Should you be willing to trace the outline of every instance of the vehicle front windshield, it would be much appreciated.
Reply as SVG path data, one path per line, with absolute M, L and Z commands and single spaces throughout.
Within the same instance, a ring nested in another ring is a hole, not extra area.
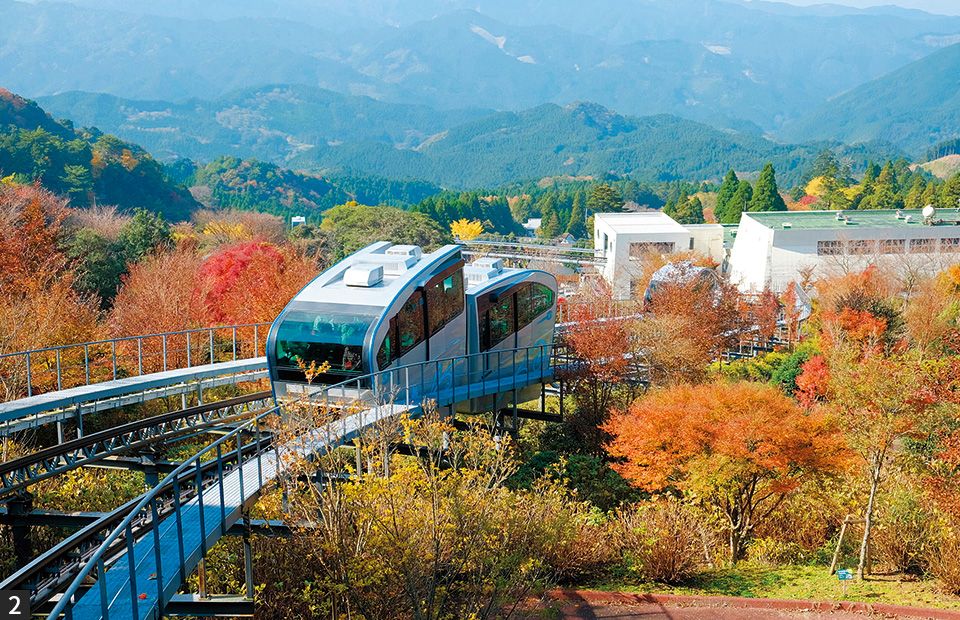
M 329 362 L 329 372 L 341 376 L 356 376 L 365 374 L 365 362 L 363 354 L 363 344 L 367 331 L 380 315 L 382 309 L 368 306 L 349 306 L 334 304 L 310 304 L 310 308 L 294 309 L 285 316 L 278 329 L 275 349 L 277 366 L 284 378 L 302 381 L 306 380 L 300 365 L 308 367 L 314 362 L 317 368 Z M 318 377 L 319 381 L 325 382 L 323 377 Z M 290 370 L 298 371 L 291 374 Z

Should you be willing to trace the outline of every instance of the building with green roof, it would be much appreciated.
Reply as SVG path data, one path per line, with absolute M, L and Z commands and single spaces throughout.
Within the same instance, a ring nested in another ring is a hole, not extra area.
M 960 210 L 951 209 L 938 212 L 929 207 L 923 211 L 906 210 L 743 212 L 730 254 L 729 271 L 732 281 L 745 291 L 759 291 L 767 288 L 777 291 L 785 290 L 790 283 L 809 277 L 814 278 L 840 274 L 853 269 L 859 270 L 874 265 L 916 273 L 936 273 L 960 261 Z

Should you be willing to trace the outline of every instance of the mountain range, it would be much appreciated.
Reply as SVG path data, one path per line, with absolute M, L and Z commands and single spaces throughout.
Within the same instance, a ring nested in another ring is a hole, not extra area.
M 774 3 L 715 0 L 599 0 L 588 3 L 566 0 L 517 2 L 504 0 L 368 0 L 347 4 L 339 0 L 169 2 L 78 0 L 72 3 L 0 1 L 0 84 L 31 98 L 77 90 L 131 98 L 183 102 L 192 98 L 214 100 L 238 89 L 275 84 L 298 84 L 324 88 L 343 94 L 368 95 L 384 102 L 423 105 L 436 109 L 480 108 L 519 111 L 549 102 L 563 106 L 586 99 L 628 115 L 670 114 L 727 128 L 771 133 L 835 96 L 960 41 L 960 19 L 892 8 L 868 11 L 828 7 L 790 7 Z
M 420 106 L 388 104 L 365 97 L 341 95 L 314 87 L 273 85 L 260 89 L 245 89 L 213 101 L 191 100 L 182 104 L 121 99 L 106 95 L 73 92 L 39 99 L 42 106 L 56 116 L 68 116 L 79 125 L 93 125 L 140 144 L 167 161 L 179 156 L 207 162 L 221 155 L 252 157 L 321 175 L 352 175 L 424 179 L 448 188 L 463 189 L 497 186 L 517 180 L 558 175 L 629 175 L 648 180 L 719 180 L 731 167 L 748 176 L 773 161 L 783 183 L 793 183 L 821 149 L 830 148 L 856 168 L 869 159 L 895 158 L 904 154 L 889 145 L 874 143 L 850 147 L 831 140 L 798 145 L 778 142 L 754 133 L 723 129 L 669 115 L 639 117 L 624 115 L 595 103 L 578 102 L 565 106 L 546 104 L 517 112 L 470 109 L 435 112 Z

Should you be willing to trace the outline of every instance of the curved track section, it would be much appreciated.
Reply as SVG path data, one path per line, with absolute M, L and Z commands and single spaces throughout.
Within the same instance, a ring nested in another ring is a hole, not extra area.
M 245 454 L 242 438 L 278 411 L 270 410 L 238 427 L 184 463 L 145 496 L 112 531 L 97 550 L 90 554 L 48 618 L 54 619 L 65 613 L 78 620 L 118 618 L 131 619 L 159 618 L 184 581 L 206 553 L 283 472 L 283 463 L 290 458 L 309 458 L 347 442 L 383 420 L 402 414 L 418 415 L 425 406 L 447 407 L 466 400 L 489 397 L 552 380 L 558 358 L 554 344 L 439 360 L 392 369 L 333 386 L 319 386 L 310 390 L 309 399 L 331 411 L 354 411 L 284 444 Z M 217 468 L 217 482 L 204 488 L 187 502 L 174 501 L 173 509 L 164 510 L 163 494 L 180 497 L 180 482 L 206 466 Z M 505 363 L 509 355 L 517 372 L 506 378 L 490 371 Z M 137 518 L 154 522 L 148 533 L 137 536 L 132 527 Z M 122 546 L 123 550 L 108 563 L 106 549 Z

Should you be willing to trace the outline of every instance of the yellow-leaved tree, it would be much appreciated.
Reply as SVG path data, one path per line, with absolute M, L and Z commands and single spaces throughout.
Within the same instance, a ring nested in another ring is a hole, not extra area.
M 475 239 L 484 232 L 483 224 L 478 220 L 469 220 L 465 218 L 452 222 L 450 226 L 452 234 L 457 238 L 465 241 Z

